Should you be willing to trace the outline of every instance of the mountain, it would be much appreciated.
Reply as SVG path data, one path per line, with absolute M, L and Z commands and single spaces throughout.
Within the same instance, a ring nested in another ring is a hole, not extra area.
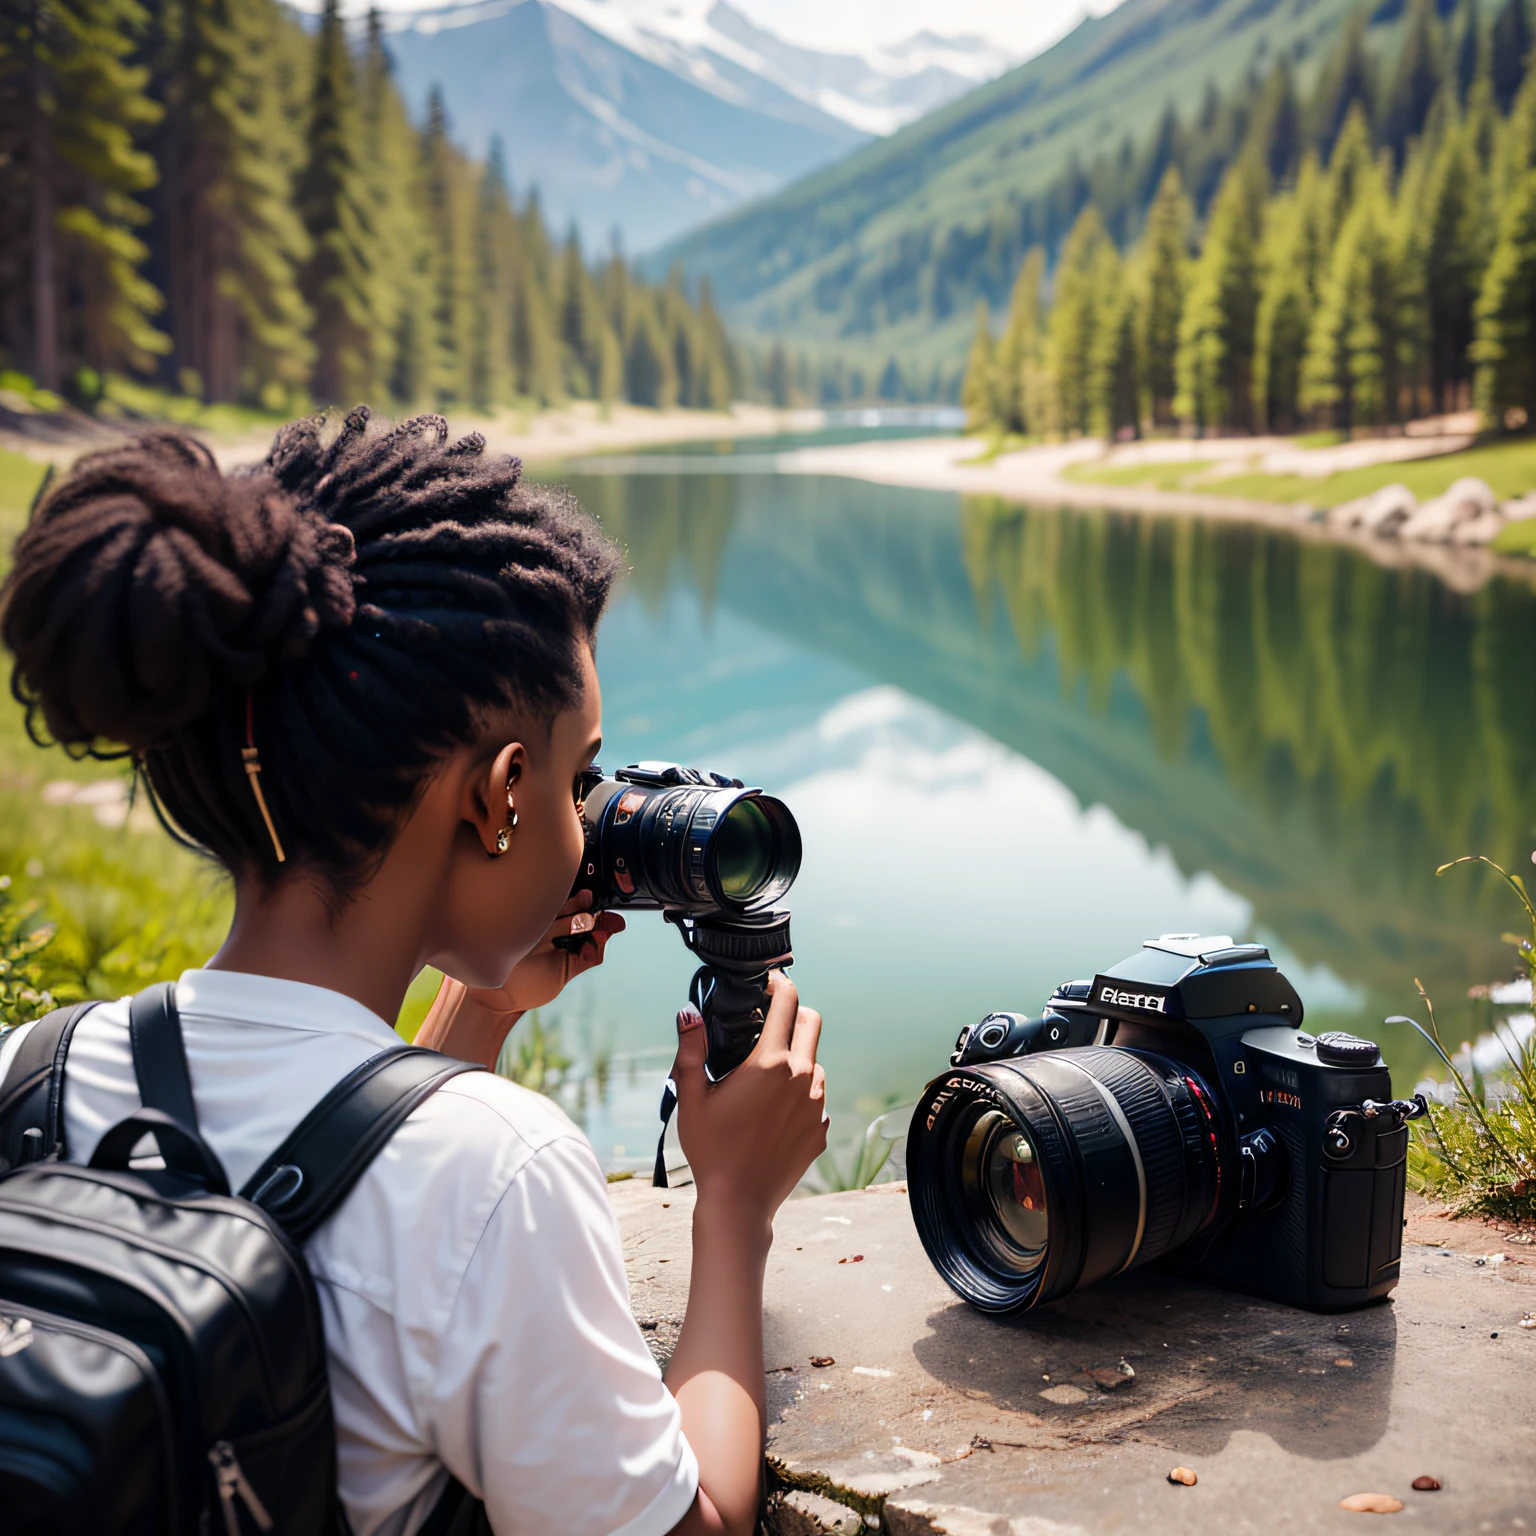
M 1006 55 L 980 39 L 922 35 L 867 56 L 818 52 L 782 41 L 721 0 L 483 0 L 404 17 L 388 39 L 399 85 L 419 113 L 433 84 L 442 86 L 456 138 L 478 154 L 499 134 L 515 181 L 523 190 L 537 184 L 546 213 L 557 228 L 574 219 L 589 247 L 604 245 L 615 228 L 628 249 L 645 250 L 726 209 L 758 197 L 961 94 L 1006 65 Z
M 1140 171 L 1136 155 L 1151 146 L 1170 106 L 1185 125 L 1216 112 L 1212 91 L 1227 91 L 1285 58 L 1291 60 L 1299 88 L 1307 89 L 1357 0 L 1129 0 L 1108 15 L 1085 21 L 1048 51 L 903 129 L 768 197 L 678 239 L 653 257 L 656 269 L 680 259 L 692 276 L 708 275 L 734 328 L 878 370 L 897 357 L 909 378 L 928 378 L 935 367 L 952 384 L 963 360 L 977 297 L 1002 304 L 1027 243 L 1056 244 L 1087 196 L 1093 162 Z M 1386 3 L 1375 13 L 1385 21 L 1402 11 Z

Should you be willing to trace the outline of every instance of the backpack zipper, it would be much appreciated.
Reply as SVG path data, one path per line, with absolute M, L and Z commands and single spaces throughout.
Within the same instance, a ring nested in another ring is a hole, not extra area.
M 241 1527 L 235 1501 L 238 1496 L 261 1532 L 272 1531 L 274 1523 L 254 1489 L 245 1476 L 232 1445 L 224 1439 L 214 1443 L 208 1453 L 208 1458 L 214 1469 L 220 1501 L 222 1506 L 227 1536 L 240 1536 Z

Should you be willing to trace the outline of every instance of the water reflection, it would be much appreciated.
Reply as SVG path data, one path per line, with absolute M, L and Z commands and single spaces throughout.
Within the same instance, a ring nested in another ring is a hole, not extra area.
M 1231 524 L 1026 509 L 841 481 L 753 473 L 574 476 L 573 488 L 629 550 L 634 572 L 599 641 L 611 762 L 667 754 L 742 773 L 786 795 L 806 832 L 806 868 L 793 896 L 800 983 L 829 1017 L 824 1049 L 845 1139 L 930 1074 L 960 1022 L 992 1006 L 1035 1007 L 1054 982 L 1111 962 L 1149 933 L 1187 926 L 1256 935 L 1272 942 L 1313 1012 L 1377 1033 L 1383 1013 L 1413 1010 L 1416 973 L 1448 1002 L 1507 965 L 1496 936 L 1508 917 L 1493 886 L 1465 869 L 1437 882 L 1435 865 L 1470 848 L 1522 863 L 1531 845 L 1536 754 L 1528 680 L 1536 613 L 1531 591 L 1507 580 L 1458 596 L 1423 572 L 1382 570 L 1352 551 Z M 674 937 L 642 919 L 589 989 L 561 1004 L 572 1024 L 613 1051 L 665 1050 L 690 966 Z M 648 1070 L 588 1111 L 599 1153 L 639 1161 L 656 1094 Z M 1410 1081 L 1424 1061 L 1413 1041 L 1387 1040 L 1389 1054 Z

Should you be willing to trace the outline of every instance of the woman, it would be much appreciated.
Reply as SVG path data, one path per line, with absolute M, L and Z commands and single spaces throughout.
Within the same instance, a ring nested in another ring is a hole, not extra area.
M 596 963 L 622 920 L 566 902 L 584 841 L 574 787 L 600 745 L 600 694 L 591 647 L 619 558 L 569 498 L 520 484 L 517 460 L 487 460 L 478 435 L 450 444 L 439 416 L 380 431 L 359 408 L 332 439 L 318 419 L 285 427 L 261 467 L 227 478 L 192 439 L 161 432 L 83 460 L 43 500 L 18 544 L 1 626 L 32 725 L 76 753 L 131 755 L 167 828 L 216 860 L 234 881 L 235 920 L 219 953 L 176 985 L 199 1126 L 237 1188 L 336 1080 L 387 1044 L 406 986 L 425 964 L 449 975 L 421 1041 L 490 1066 L 515 1020 Z M 322 1298 L 338 1429 L 341 1496 L 354 1536 L 404 1536 L 423 1525 L 453 1478 L 483 1503 L 493 1531 L 596 1536 L 751 1531 L 755 1516 L 764 1425 L 760 1295 L 773 1213 L 826 1143 L 817 1018 L 777 974 L 764 1035 L 752 1059 L 718 1086 L 706 1081 L 701 1020 L 679 1015 L 679 1132 L 697 1184 L 691 1300 L 665 1385 L 631 1317 L 618 1237 L 593 1151 L 553 1103 L 488 1073 L 462 1074 L 415 1110 L 306 1252 Z M 70 1046 L 64 1096 L 67 1156 L 86 1162 L 103 1133 L 137 1106 L 125 1000 L 89 1012 Z M 574 957 L 551 941 L 584 933 Z

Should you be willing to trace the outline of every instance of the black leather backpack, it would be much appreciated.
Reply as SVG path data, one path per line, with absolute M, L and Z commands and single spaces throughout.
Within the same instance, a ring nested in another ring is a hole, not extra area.
M 396 1128 L 419 1103 L 469 1064 L 401 1044 L 369 1059 L 336 1085 L 234 1196 L 217 1158 L 199 1135 L 172 986 L 166 983 L 132 1000 L 129 1029 L 142 1108 L 105 1135 L 87 1167 L 64 1162 L 63 1068 L 72 1032 L 90 1004 L 52 1013 L 22 1037 L 0 1092 L 0 1522 L 8 1536 L 322 1536 L 346 1530 L 336 1494 L 336 1450 L 321 1312 L 301 1245 L 337 1207 Z M 480 1510 L 454 1482 L 427 1525 L 433 1532 L 476 1528 Z M 147 1134 L 159 1144 L 164 1171 L 131 1169 L 129 1157 Z

